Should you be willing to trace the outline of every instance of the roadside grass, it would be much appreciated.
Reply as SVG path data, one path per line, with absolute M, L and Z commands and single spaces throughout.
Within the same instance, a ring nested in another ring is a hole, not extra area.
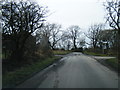
M 15 87 L 16 85 L 21 83 L 22 82 L 36 73 L 40 71 L 54 62 L 60 59 L 62 57 L 57 56 L 53 56 L 55 57 L 45 59 L 45 60 L 33 63 L 32 65 L 26 65 L 26 66 L 19 69 L 15 71 L 11 72 L 4 73 L 6 74 L 2 76 L 2 80 L 3 82 L 2 81 L 3 87 L 3 88 L 6 87 L 4 88 L 9 87 L 7 88 L 11 87 Z
M 118 59 L 116 58 L 112 58 L 110 59 L 106 59 L 105 62 L 107 64 L 115 70 L 120 70 L 119 67 L 120 69 L 120 63 L 118 63 Z M 100 54 L 92 52 L 86 52 L 85 50 L 84 54 L 96 56 L 109 56 L 111 55 L 104 54 Z
M 2 53 L 1 56 L 2 59 L 5 59 L 5 54 Z
M 3 55 L 2 57 L 2 53 L 0 53 L 0 57 L 2 60 Z
M 86 52 L 85 50 L 84 54 L 97 56 L 110 56 L 106 54 L 102 54 L 91 52 Z
M 53 53 L 56 55 L 63 55 L 68 54 L 72 51 L 64 50 L 53 50 Z
M 115 69 L 118 70 L 118 67 L 120 67 L 120 63 L 119 65 L 117 58 L 113 58 L 111 59 L 107 59 L 106 62 L 108 64 Z
M 0 57 L 1 59 L 5 59 L 9 57 L 10 53 L 6 53 L 6 54 L 2 52 L 1 54 L 0 52 Z

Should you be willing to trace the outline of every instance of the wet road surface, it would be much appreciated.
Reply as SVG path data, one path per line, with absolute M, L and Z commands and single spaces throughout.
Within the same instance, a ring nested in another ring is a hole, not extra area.
M 17 87 L 18 88 L 118 88 L 118 76 L 116 72 L 112 71 L 108 68 L 102 65 L 94 59 L 85 55 L 81 53 L 74 52 L 64 57 L 57 63 L 51 66 L 47 69 L 42 72 L 39 73 L 30 79 L 29 79 L 22 84 Z

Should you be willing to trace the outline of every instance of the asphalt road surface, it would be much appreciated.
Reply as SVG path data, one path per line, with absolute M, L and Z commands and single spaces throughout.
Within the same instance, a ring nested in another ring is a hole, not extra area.
M 51 66 L 43 72 L 41 72 L 36 75 L 30 79 L 29 79 L 17 87 L 18 88 L 118 88 L 118 74 L 116 72 L 112 71 L 108 68 L 100 64 L 99 62 L 92 58 L 81 53 L 74 52 L 64 57 L 57 63 Z

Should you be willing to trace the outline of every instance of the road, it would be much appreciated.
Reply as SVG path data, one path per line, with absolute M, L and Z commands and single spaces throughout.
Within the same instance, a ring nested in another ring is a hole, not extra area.
M 81 53 L 74 52 L 64 57 L 57 63 L 53 65 L 47 69 L 43 72 L 38 73 L 37 75 L 30 79 L 26 81 L 22 84 L 17 87 L 18 88 L 52 88 L 118 88 L 118 76 L 116 72 L 112 71 L 108 68 L 100 64 L 99 62 L 92 58 Z

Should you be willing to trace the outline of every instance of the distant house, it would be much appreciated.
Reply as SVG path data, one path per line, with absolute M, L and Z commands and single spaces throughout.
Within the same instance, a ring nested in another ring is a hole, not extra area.
M 118 41 L 117 37 L 118 33 L 117 35 L 118 31 L 114 30 L 102 30 L 103 31 L 100 31 L 99 42 L 98 46 L 102 49 L 105 50 L 112 49 L 110 48 L 116 47 L 116 45 Z

